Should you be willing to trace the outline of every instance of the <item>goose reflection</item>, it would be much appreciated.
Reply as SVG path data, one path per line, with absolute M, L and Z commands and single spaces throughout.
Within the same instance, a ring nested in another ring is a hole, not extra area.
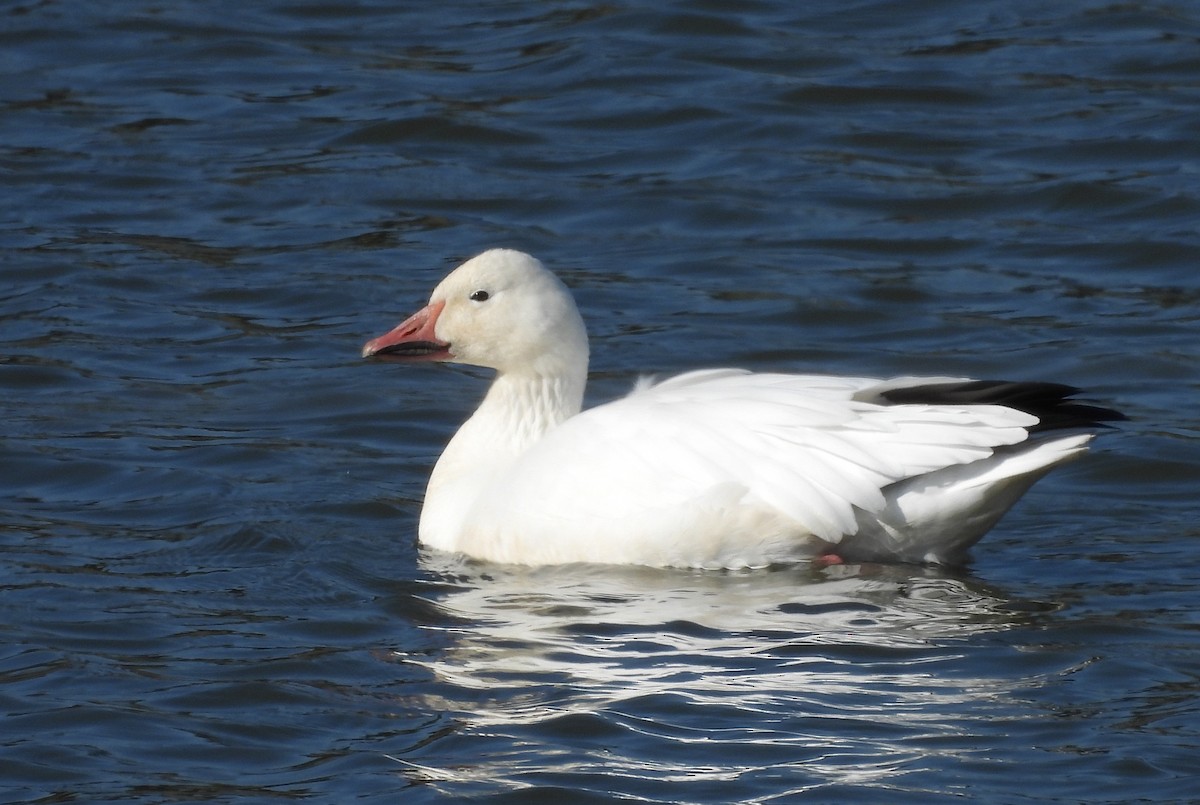
M 398 659 L 425 667 L 432 678 L 424 704 L 454 717 L 456 740 L 476 739 L 480 749 L 465 761 L 460 749 L 442 756 L 435 740 L 398 761 L 423 782 L 526 788 L 543 774 L 596 775 L 635 794 L 641 785 L 673 779 L 732 779 L 764 774 L 793 776 L 789 790 L 829 784 L 879 784 L 920 767 L 930 753 L 954 752 L 954 736 L 971 733 L 973 722 L 993 718 L 999 705 L 1010 718 L 1012 686 L 1028 681 L 990 665 L 979 637 L 1037 622 L 1055 605 L 1016 599 L 974 579 L 931 568 L 871 565 L 795 566 L 766 571 L 712 572 L 585 566 L 535 568 L 477 565 L 432 554 L 424 560 L 434 584 L 439 621 L 426 627 L 443 633 L 444 648 L 430 656 L 398 655 Z

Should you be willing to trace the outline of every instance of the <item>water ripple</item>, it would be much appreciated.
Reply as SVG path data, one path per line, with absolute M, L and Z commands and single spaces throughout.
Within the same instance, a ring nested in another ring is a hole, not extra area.
M 797 790 L 835 790 L 839 785 L 892 788 L 896 778 L 921 767 L 930 747 L 1004 711 L 1012 719 L 1011 698 L 1026 681 L 1012 679 L 1007 659 L 986 675 L 961 672 L 963 654 L 992 632 L 1028 627 L 1055 607 L 1016 599 L 971 580 L 926 571 L 863 566 L 820 571 L 791 569 L 741 575 L 644 570 L 488 570 L 485 576 L 457 583 L 437 601 L 461 624 L 444 628 L 448 647 L 430 660 L 399 656 L 430 671 L 436 680 L 437 707 L 455 710 L 462 725 L 454 740 L 479 742 L 477 763 L 457 761 L 443 767 L 437 743 L 401 759 L 419 765 L 411 773 L 460 795 L 477 785 L 500 780 L 513 791 L 539 785 L 548 746 L 571 747 L 576 754 L 604 749 L 592 763 L 571 764 L 572 784 L 586 790 L 624 790 L 621 780 L 640 780 L 637 790 L 646 797 L 646 782 L 689 779 L 738 780 L 747 786 L 790 770 L 811 782 Z M 495 758 L 496 745 L 511 740 L 516 748 L 531 741 L 530 753 L 513 747 Z M 458 575 L 471 569 L 459 567 L 440 571 Z
M 0 175 L 0 636 L 0 771 L 10 801 L 606 802 L 725 802 L 1195 799 L 1197 729 L 1197 388 L 1198 16 L 1182 3 L 856 2 L 470 4 L 147 2 L 30 3 L 6 6 L 0 33 Z M 418 554 L 413 530 L 430 464 L 483 388 L 480 373 L 456 368 L 385 371 L 357 360 L 361 341 L 415 308 L 456 260 L 495 244 L 536 251 L 576 290 L 593 336 L 593 401 L 623 393 L 638 374 L 724 364 L 760 369 L 890 375 L 938 372 L 1065 380 L 1123 408 L 1133 418 L 1085 460 L 1047 479 L 984 541 L 968 574 L 862 567 L 719 574 L 572 568 L 543 572 L 472 566 Z

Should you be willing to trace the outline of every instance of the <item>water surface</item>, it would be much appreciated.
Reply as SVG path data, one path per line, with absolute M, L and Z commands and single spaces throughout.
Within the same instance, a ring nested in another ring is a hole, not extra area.
M 1179 801 L 1196 798 L 1200 723 L 1197 394 L 1200 239 L 1200 17 L 1190 4 L 859 2 L 457 3 L 396 9 L 392 3 L 114 3 L 27 2 L 0 9 L 0 434 L 0 787 L 7 802 L 700 802 Z M 715 365 L 857 374 L 955 374 L 1068 381 L 1132 415 L 1085 460 L 1050 476 L 979 546 L 968 569 L 860 566 L 727 573 L 580 567 L 522 571 L 418 552 L 413 540 L 424 480 L 442 445 L 482 393 L 485 374 L 465 368 L 385 366 L 358 361 L 359 345 L 412 311 L 456 261 L 497 244 L 534 251 L 574 288 L 593 336 L 592 400 L 619 395 L 638 375 Z

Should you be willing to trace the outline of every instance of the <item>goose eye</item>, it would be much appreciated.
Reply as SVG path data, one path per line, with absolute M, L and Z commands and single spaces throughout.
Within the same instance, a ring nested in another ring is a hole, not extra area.
M 490 297 L 489 291 L 481 290 L 477 290 L 470 294 L 469 298 L 473 301 L 480 302 L 487 301 Z

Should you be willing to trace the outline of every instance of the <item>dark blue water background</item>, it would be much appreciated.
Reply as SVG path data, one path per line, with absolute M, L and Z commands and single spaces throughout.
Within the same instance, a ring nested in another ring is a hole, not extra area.
M 10 802 L 950 802 L 1180 801 L 1200 797 L 1200 416 L 1200 8 L 1185 2 L 551 2 L 391 3 L 31 0 L 0 6 L 0 798 Z M 417 551 L 413 534 L 425 477 L 442 444 L 481 394 L 485 375 L 474 370 L 361 363 L 358 346 L 412 311 L 454 262 L 495 244 L 536 252 L 574 287 L 593 334 L 593 400 L 617 395 L 640 374 L 715 365 L 860 374 L 934 373 L 1058 380 L 1081 385 L 1133 416 L 1086 460 L 1049 477 L 980 546 L 966 571 L 864 566 L 717 574 L 642 569 L 486 567 Z

